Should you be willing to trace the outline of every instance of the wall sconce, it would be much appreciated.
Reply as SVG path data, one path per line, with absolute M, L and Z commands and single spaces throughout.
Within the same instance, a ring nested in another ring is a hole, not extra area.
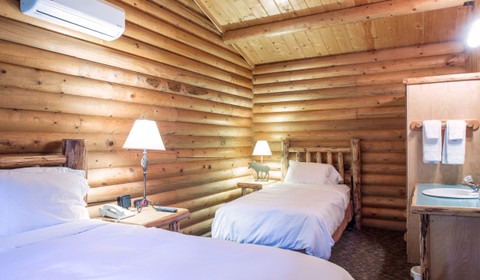
M 476 19 L 471 26 L 469 31 L 467 35 L 467 38 L 466 42 L 468 46 L 468 47 L 473 48 L 480 46 L 480 19 Z

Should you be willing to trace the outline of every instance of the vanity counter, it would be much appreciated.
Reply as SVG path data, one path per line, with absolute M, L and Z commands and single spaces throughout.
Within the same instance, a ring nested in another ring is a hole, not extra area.
M 455 216 L 476 217 L 480 217 L 480 199 L 448 198 L 429 196 L 422 193 L 425 190 L 436 188 L 453 188 L 466 189 L 471 190 L 468 187 L 461 185 L 429 184 L 417 184 L 412 199 L 411 209 L 414 214 L 427 214 L 444 215 Z
M 422 193 L 424 190 L 436 188 L 454 188 L 469 189 L 468 187 L 461 185 L 427 184 L 416 184 L 411 203 L 411 211 L 415 214 L 420 214 L 420 259 L 422 274 L 422 279 L 427 280 L 460 279 L 480 279 L 480 266 L 477 265 L 480 258 L 480 238 L 478 238 L 478 232 L 480 232 L 480 200 L 477 198 L 444 198 L 425 195 Z

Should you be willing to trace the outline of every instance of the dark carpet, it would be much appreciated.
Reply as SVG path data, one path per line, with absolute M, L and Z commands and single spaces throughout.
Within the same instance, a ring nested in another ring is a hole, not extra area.
M 403 239 L 403 232 L 392 231 L 372 228 L 364 228 L 360 231 L 354 230 L 346 230 L 340 239 L 335 245 L 332 251 L 330 261 L 346 269 L 352 276 L 355 280 L 403 280 L 412 279 L 410 276 L 410 270 L 413 265 L 406 262 L 407 258 L 406 253 L 406 244 Z

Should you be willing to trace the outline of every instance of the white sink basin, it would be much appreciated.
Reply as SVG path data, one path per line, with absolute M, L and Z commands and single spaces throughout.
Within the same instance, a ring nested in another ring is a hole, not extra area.
M 472 199 L 478 199 L 479 197 L 479 193 L 472 190 L 465 189 L 451 188 L 432 188 L 434 189 L 430 189 L 422 191 L 423 194 L 430 196 L 440 197 L 447 198 L 453 198 Z

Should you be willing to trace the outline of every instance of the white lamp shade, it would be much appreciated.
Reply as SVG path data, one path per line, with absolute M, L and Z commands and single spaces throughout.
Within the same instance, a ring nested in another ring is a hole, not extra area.
M 467 40 L 466 41 L 468 46 L 472 48 L 476 48 L 476 47 L 480 46 L 480 19 L 476 19 L 478 20 L 475 20 L 473 24 L 472 24 L 467 36 Z
M 269 146 L 267 141 L 265 140 L 258 140 L 256 144 L 254 149 L 252 155 L 259 156 L 271 156 L 272 154 Z
M 128 149 L 155 150 L 165 150 L 165 147 L 158 129 L 157 125 L 155 121 L 142 119 L 140 120 L 136 120 L 122 148 Z

